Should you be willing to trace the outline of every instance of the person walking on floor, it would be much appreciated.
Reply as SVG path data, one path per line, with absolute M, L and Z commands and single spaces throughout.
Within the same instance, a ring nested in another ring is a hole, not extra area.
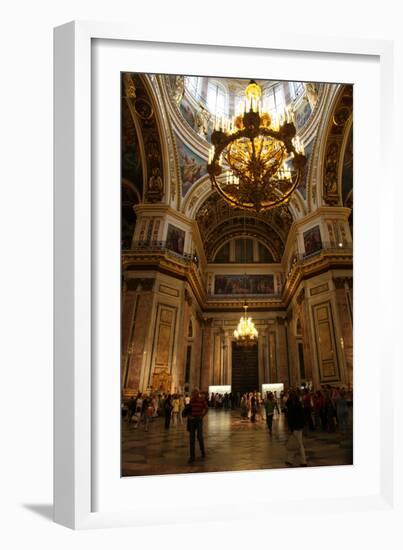
M 257 399 L 256 394 L 254 391 L 251 395 L 250 405 L 251 409 L 251 416 L 250 418 L 251 422 L 256 422 L 257 406 Z
M 152 401 L 152 399 L 148 399 L 147 402 L 145 409 L 144 417 L 145 425 L 145 431 L 149 432 L 149 428 L 153 419 L 154 411 L 154 407 Z
M 181 395 L 183 394 L 179 395 L 179 415 L 178 417 L 181 424 L 182 426 L 183 424 L 183 412 L 185 408 L 185 399 L 183 395 Z
M 342 387 L 339 394 L 336 398 L 335 402 L 337 415 L 338 425 L 340 433 L 344 434 L 347 430 L 348 420 L 348 405 L 346 397 L 345 391 Z
M 180 407 L 180 403 L 178 395 L 174 395 L 172 402 L 172 417 L 173 425 L 176 426 L 178 425 L 178 419 Z
M 129 425 L 132 423 L 132 419 L 135 413 L 136 409 L 136 401 L 132 395 L 127 406 L 128 411 L 127 414 L 127 421 Z
M 307 466 L 306 457 L 303 441 L 303 429 L 305 421 L 304 409 L 298 395 L 295 391 L 290 391 L 289 397 L 286 404 L 286 413 L 288 426 L 291 433 L 286 444 L 287 457 L 285 462 L 287 466 L 294 466 L 294 461 L 298 454 L 299 456 L 301 466 Z
M 140 423 L 142 417 L 143 403 L 143 397 L 141 393 L 139 393 L 136 399 L 136 405 L 134 417 L 134 428 L 137 429 Z
M 199 445 L 202 458 L 205 458 L 205 450 L 203 432 L 203 419 L 208 411 L 207 401 L 201 396 L 198 388 L 194 388 L 189 405 L 188 428 L 189 432 L 190 456 L 188 462 L 192 464 L 195 460 L 195 446 L 196 434 Z
M 266 413 L 266 421 L 267 425 L 270 435 L 272 434 L 272 429 L 274 412 L 276 405 L 273 394 L 272 392 L 267 392 L 267 397 L 264 403 L 264 405 Z
M 172 399 L 170 394 L 167 395 L 165 399 L 164 405 L 165 425 L 165 429 L 169 430 L 171 420 L 172 410 Z

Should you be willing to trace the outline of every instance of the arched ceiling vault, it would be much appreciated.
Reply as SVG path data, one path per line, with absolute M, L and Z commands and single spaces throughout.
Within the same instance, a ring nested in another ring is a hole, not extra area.
M 294 219 L 287 206 L 264 212 L 252 214 L 236 208 L 231 207 L 214 191 L 205 199 L 196 212 L 195 216 L 206 253 L 207 260 L 211 261 L 219 247 L 232 236 L 255 236 L 266 244 L 276 261 L 280 261 L 283 254 L 289 231 Z
M 311 211 L 320 206 L 326 205 L 333 206 L 342 204 L 342 183 L 343 159 L 348 137 L 352 125 L 353 85 L 339 85 L 329 99 L 327 107 L 323 114 L 322 122 L 318 130 L 317 137 L 311 157 L 308 175 L 308 210 Z
M 205 244 L 205 250 L 207 261 L 212 262 L 218 250 L 227 242 L 235 238 L 255 238 L 266 246 L 269 250 L 276 264 L 280 262 L 284 251 L 284 244 L 275 232 L 268 226 L 262 223 L 252 224 L 255 220 L 247 219 L 244 225 L 241 220 L 239 224 L 229 224 L 227 220 L 215 228 L 209 235 L 208 239 Z

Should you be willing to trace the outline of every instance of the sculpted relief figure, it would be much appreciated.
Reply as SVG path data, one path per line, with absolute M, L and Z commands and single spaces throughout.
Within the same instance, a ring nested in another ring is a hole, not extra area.
M 175 77 L 174 92 L 173 97 L 176 103 L 179 104 L 183 98 L 185 81 L 184 80 L 184 76 L 179 75 Z
M 329 147 L 325 163 L 325 186 L 327 193 L 333 194 L 337 192 L 337 157 L 338 147 L 336 143 L 332 143 Z
M 127 98 L 136 98 L 136 90 L 134 82 L 131 74 L 129 73 L 124 73 L 123 79 L 124 83 L 125 93 Z
M 314 83 L 305 83 L 305 85 L 306 95 L 312 110 L 313 110 L 317 102 L 318 98 L 318 89 L 316 84 Z
M 161 200 L 163 196 L 163 182 L 160 174 L 160 170 L 158 166 L 152 167 L 152 173 L 148 181 L 147 192 L 147 199 L 152 202 L 157 202 Z
M 208 124 L 210 117 L 210 115 L 205 108 L 201 106 L 199 111 L 197 111 L 195 116 L 196 130 L 199 135 L 204 138 L 207 138 L 208 134 Z

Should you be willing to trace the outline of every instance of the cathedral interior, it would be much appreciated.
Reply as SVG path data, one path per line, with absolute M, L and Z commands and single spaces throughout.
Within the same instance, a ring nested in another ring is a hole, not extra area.
M 236 113 L 248 80 L 210 77 L 122 73 L 121 120 L 121 182 L 122 337 L 121 378 L 123 399 L 140 392 L 184 393 L 196 386 L 206 393 L 213 386 L 229 386 L 234 393 L 262 389 L 263 384 L 281 383 L 284 388 L 305 386 L 315 388 L 326 386 L 353 388 L 353 243 L 353 164 L 353 86 L 344 84 L 258 81 L 265 104 L 271 114 L 290 112 L 306 159 L 297 186 L 288 198 L 277 207 L 266 209 L 246 209 L 229 203 L 213 184 L 208 168 L 212 136 L 220 114 L 230 117 Z M 234 337 L 245 304 L 258 332 L 255 344 L 241 349 Z

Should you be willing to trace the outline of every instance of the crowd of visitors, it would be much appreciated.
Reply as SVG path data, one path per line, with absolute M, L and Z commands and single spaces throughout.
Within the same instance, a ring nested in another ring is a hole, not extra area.
M 153 418 L 158 417 L 163 417 L 165 429 L 169 430 L 172 422 L 173 426 L 183 425 L 186 418 L 186 426 L 189 433 L 189 444 L 190 452 L 189 463 L 195 462 L 195 443 L 197 438 L 202 458 L 205 458 L 205 452 L 203 430 L 203 419 L 208 410 L 208 399 L 195 387 L 191 396 L 188 394 L 155 394 L 149 395 L 139 392 L 136 396 L 132 396 L 127 403 L 122 405 L 122 416 L 126 417 L 128 424 L 136 429 L 143 425 L 145 431 L 149 431 Z
M 165 429 L 186 425 L 189 436 L 190 463 L 195 461 L 195 443 L 197 438 L 202 458 L 206 457 L 203 432 L 203 419 L 209 408 L 227 410 L 240 410 L 241 419 L 252 423 L 266 421 L 268 432 L 272 436 L 274 418 L 284 416 L 288 427 L 289 435 L 286 445 L 286 464 L 292 467 L 297 459 L 302 467 L 307 465 L 303 436 L 318 431 L 346 433 L 350 424 L 350 411 L 352 407 L 352 392 L 343 388 L 327 385 L 319 389 L 302 387 L 280 392 L 267 392 L 264 398 L 258 390 L 241 395 L 230 393 L 203 395 L 196 387 L 191 394 L 154 393 L 150 395 L 139 393 L 131 398 L 123 407 L 123 414 L 130 426 L 137 430 L 141 426 L 149 432 L 154 418 L 163 417 Z
M 122 415 L 126 418 L 128 423 L 136 429 L 141 426 L 144 426 L 145 432 L 149 430 L 152 419 L 158 417 L 163 417 L 165 428 L 169 429 L 171 424 L 176 427 L 179 424 L 183 424 L 183 410 L 190 400 L 190 395 L 163 393 L 160 394 L 154 393 L 150 395 L 140 392 L 136 396 L 132 396 L 127 403 L 123 405 Z

